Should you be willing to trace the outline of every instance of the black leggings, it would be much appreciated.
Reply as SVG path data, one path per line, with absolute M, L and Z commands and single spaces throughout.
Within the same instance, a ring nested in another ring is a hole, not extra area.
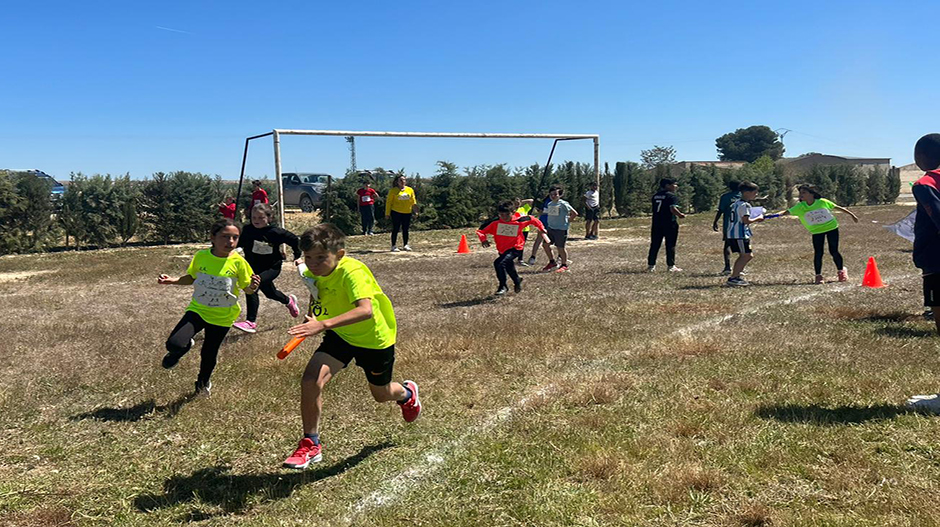
M 197 380 L 200 384 L 205 385 L 209 380 L 213 370 L 216 365 L 219 349 L 230 327 L 219 326 L 207 323 L 195 312 L 187 311 L 173 330 L 166 342 L 166 348 L 168 352 L 181 356 L 189 351 L 191 339 L 200 331 L 205 330 L 205 337 L 201 349 L 201 358 L 200 369 Z
M 843 258 L 839 251 L 839 233 L 838 228 L 827 232 L 812 235 L 812 239 L 814 250 L 814 264 L 815 272 L 818 276 L 822 271 L 822 266 L 824 243 L 828 237 L 829 251 L 838 270 L 843 270 Z
M 361 218 L 362 229 L 363 235 L 373 232 L 374 222 L 374 205 L 370 204 L 371 205 L 360 206 L 359 210 Z
M 289 303 L 289 298 L 282 292 L 278 290 L 273 282 L 279 275 L 281 271 L 281 266 L 279 266 L 258 273 L 261 279 L 261 284 L 259 288 L 259 292 L 263 293 L 266 297 L 285 305 Z M 256 322 L 260 301 L 259 294 L 246 294 L 247 320 L 252 322 Z
M 652 266 L 656 265 L 657 256 L 664 238 L 665 238 L 665 244 L 667 265 L 671 267 L 675 265 L 675 249 L 677 242 L 679 227 L 678 223 L 670 223 L 665 225 L 653 224 L 651 231 L 651 240 L 648 258 L 648 265 Z
M 506 287 L 507 283 L 507 273 L 515 285 L 519 285 L 520 281 L 513 259 L 522 258 L 523 254 L 522 250 L 513 249 L 509 249 L 493 261 L 500 287 Z
M 401 230 L 402 234 L 403 245 L 408 245 L 410 224 L 412 215 L 411 213 L 400 213 L 395 211 L 391 211 L 392 228 L 391 243 L 392 246 L 396 246 L 399 230 Z

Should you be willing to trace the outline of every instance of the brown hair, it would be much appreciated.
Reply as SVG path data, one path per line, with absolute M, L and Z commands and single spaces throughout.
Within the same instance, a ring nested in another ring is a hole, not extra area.
M 821 193 L 820 195 L 818 188 L 814 184 L 804 183 L 797 186 L 798 191 L 803 190 L 813 195 L 814 199 L 818 199 L 822 198 Z
M 224 218 L 217 221 L 211 225 L 210 230 L 210 237 L 213 237 L 219 233 L 220 231 L 229 226 L 234 226 L 238 229 L 240 234 L 242 229 L 241 225 L 237 222 L 228 218 Z
M 266 203 L 255 205 L 252 209 L 252 214 L 256 210 L 262 211 L 267 217 L 270 223 L 274 218 L 274 213 L 273 209 L 270 205 Z
M 318 248 L 333 253 L 338 253 L 338 251 L 345 248 L 345 243 L 346 237 L 344 233 L 331 223 L 323 223 L 310 228 L 301 235 L 299 243 L 301 250 L 305 252 L 315 248 Z

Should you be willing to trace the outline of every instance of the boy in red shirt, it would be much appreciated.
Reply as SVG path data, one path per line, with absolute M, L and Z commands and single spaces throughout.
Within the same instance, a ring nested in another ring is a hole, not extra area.
M 256 205 L 269 202 L 267 192 L 262 188 L 260 179 L 252 181 L 253 189 L 251 200 L 247 212 L 250 219 L 252 208 Z
M 374 209 L 376 200 L 378 196 L 377 192 L 371 186 L 372 182 L 370 176 L 365 176 L 362 180 L 362 187 L 357 190 L 358 200 L 358 206 L 361 218 L 363 235 L 373 235 L 374 219 Z
M 533 225 L 540 231 L 540 235 L 546 236 L 545 228 L 539 220 L 528 216 L 514 217 L 513 210 L 513 203 L 509 201 L 503 201 L 497 208 L 499 218 L 476 232 L 484 249 L 490 245 L 486 235 L 493 235 L 499 257 L 493 262 L 499 282 L 499 286 L 495 294 L 500 296 L 508 293 L 507 280 L 507 273 L 514 283 L 514 293 L 522 292 L 522 281 L 515 269 L 514 260 L 522 257 L 526 241 L 522 230 L 528 226 Z

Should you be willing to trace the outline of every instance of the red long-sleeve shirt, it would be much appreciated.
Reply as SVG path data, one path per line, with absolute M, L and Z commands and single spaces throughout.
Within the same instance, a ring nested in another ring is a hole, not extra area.
M 533 225 L 540 231 L 544 231 L 544 226 L 537 218 L 530 218 L 529 220 L 521 222 L 516 220 L 507 221 L 497 220 L 491 223 L 482 229 L 476 231 L 481 242 L 487 241 L 487 235 L 492 235 L 496 245 L 497 251 L 501 254 L 510 249 L 524 250 L 526 240 L 523 235 L 523 229 L 528 226 Z

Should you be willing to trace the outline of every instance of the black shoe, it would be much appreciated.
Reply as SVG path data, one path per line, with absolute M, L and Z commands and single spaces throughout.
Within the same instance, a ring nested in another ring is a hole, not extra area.
M 505 295 L 508 291 L 508 287 L 504 286 L 500 286 L 495 293 L 495 295 L 500 296 Z
M 162 360 L 162 367 L 165 369 L 170 369 L 176 366 L 183 354 L 179 354 L 168 352 Z
M 514 284 L 514 293 L 521 293 L 522 291 L 522 279 L 520 279 L 519 282 Z
M 922 316 L 926 319 L 931 321 L 934 317 L 934 311 L 931 309 L 926 309 Z

